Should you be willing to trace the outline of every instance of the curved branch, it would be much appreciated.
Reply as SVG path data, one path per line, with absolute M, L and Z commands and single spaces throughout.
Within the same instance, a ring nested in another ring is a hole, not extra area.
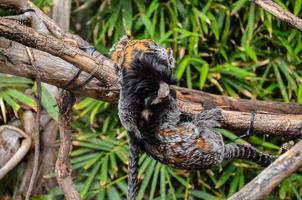
M 229 198 L 229 200 L 240 200 L 244 199 L 257 200 L 263 199 L 270 194 L 275 187 L 283 180 L 293 173 L 301 167 L 302 167 L 302 140 L 292 148 L 283 154 L 268 167 L 264 170 L 255 178 L 250 182 L 242 189 Z
M 12 157 L 11 159 L 6 162 L 4 166 L 0 168 L 0 180 L 10 171 L 22 160 L 29 150 L 31 146 L 32 141 L 30 136 L 29 136 L 20 129 L 12 126 L 5 125 L 0 127 L 0 133 L 5 131 L 5 129 L 9 129 L 11 131 L 16 132 L 22 136 L 23 137 L 20 148 L 17 151 Z

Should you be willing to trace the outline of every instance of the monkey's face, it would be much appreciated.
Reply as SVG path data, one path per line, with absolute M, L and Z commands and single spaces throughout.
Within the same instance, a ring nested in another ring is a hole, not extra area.
M 175 80 L 172 73 L 172 69 L 169 64 L 167 60 L 161 59 L 157 54 L 153 53 L 143 53 L 137 52 L 129 67 L 127 71 L 124 72 L 122 83 L 123 87 L 131 97 L 133 101 L 140 101 L 146 106 L 151 106 L 160 103 L 167 98 L 170 93 L 169 85 L 175 84 Z

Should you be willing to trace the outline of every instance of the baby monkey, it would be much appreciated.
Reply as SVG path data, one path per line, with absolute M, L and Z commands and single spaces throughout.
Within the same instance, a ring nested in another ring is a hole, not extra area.
M 222 136 L 215 128 L 220 127 L 220 123 L 223 119 L 221 109 L 217 108 L 205 111 L 195 116 L 190 120 L 184 120 L 177 106 L 175 96 L 170 90 L 169 85 L 174 84 L 175 80 L 172 73 L 174 66 L 174 61 L 171 49 L 165 49 L 151 40 L 131 40 L 124 36 L 112 49 L 112 60 L 116 65 L 120 80 L 121 89 L 118 108 L 121 122 L 128 132 L 129 136 L 129 155 L 128 178 L 128 199 L 135 200 L 137 192 L 137 166 L 139 150 L 143 151 L 153 158 L 174 168 L 193 170 L 200 170 L 209 168 L 219 164 L 224 161 L 238 158 L 253 161 L 263 166 L 269 165 L 277 157 L 264 154 L 252 147 L 233 143 L 228 144 L 224 144 Z

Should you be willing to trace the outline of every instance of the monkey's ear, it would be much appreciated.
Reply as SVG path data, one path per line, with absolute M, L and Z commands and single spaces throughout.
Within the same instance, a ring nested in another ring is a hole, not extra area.
M 169 66 L 173 69 L 175 66 L 175 61 L 173 57 L 173 52 L 172 48 L 167 48 L 166 51 L 167 53 Z
M 123 61 L 124 53 L 124 49 L 130 41 L 130 40 L 127 35 L 125 35 L 121 37 L 119 41 L 112 46 L 110 50 L 111 58 L 114 64 L 116 64 L 121 65 Z

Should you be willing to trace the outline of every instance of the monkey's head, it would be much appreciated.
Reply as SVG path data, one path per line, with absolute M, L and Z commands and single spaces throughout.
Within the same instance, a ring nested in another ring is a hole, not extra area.
M 174 68 L 174 61 L 171 49 L 165 49 L 157 44 L 153 41 L 148 39 L 142 40 L 130 40 L 124 37 L 114 47 L 112 54 L 112 59 L 115 64 L 119 65 L 119 70 L 121 70 L 121 84 L 124 91 L 132 101 L 142 101 L 137 103 L 143 104 L 147 106 L 155 105 L 163 101 L 170 93 L 169 85 L 176 83 L 171 70 Z
M 175 80 L 173 76 L 172 69 L 168 64 L 167 61 L 160 58 L 156 54 L 152 53 L 143 53 L 138 51 L 130 65 L 129 69 L 125 72 L 122 80 L 124 88 L 136 99 L 143 99 L 145 106 L 155 105 L 161 102 L 169 96 L 170 90 L 169 85 L 175 84 Z

